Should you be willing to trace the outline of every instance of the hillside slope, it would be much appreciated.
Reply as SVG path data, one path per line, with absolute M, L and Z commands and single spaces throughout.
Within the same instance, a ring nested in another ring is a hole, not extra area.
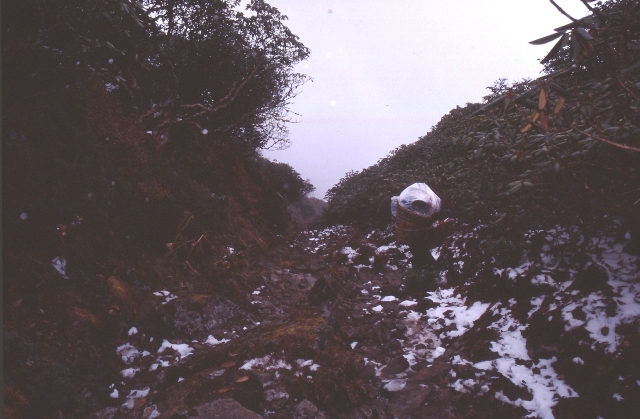
M 285 207 L 314 188 L 287 164 L 271 162 L 260 155 L 261 147 L 286 144 L 287 103 L 305 77 L 292 72 L 292 66 L 309 52 L 285 26 L 278 11 L 258 0 L 251 5 L 261 19 L 253 20 L 235 12 L 236 2 L 200 2 L 194 14 L 193 2 L 73 1 L 30 0 L 3 4 L 3 99 L 2 118 L 3 158 L 3 356 L 4 413 L 7 418 L 77 417 L 111 398 L 100 390 L 121 377 L 114 347 L 130 328 L 124 329 L 154 297 L 151 290 L 167 290 L 199 301 L 222 298 L 242 306 L 256 279 L 253 263 L 281 244 L 292 225 Z M 175 21 L 162 20 L 157 11 L 163 11 Z M 188 31 L 197 31 L 201 37 L 188 37 Z
M 503 79 L 496 83 L 484 104 L 470 104 L 454 109 L 417 142 L 400 147 L 374 165 L 357 173 L 350 173 L 326 194 L 329 205 L 326 214 L 327 223 L 355 223 L 380 226 L 390 222 L 389 199 L 414 182 L 426 182 L 461 219 L 476 222 L 515 221 L 514 225 L 532 227 L 539 223 L 551 224 L 576 217 L 591 219 L 614 213 L 632 219 L 638 208 L 640 180 L 640 76 L 638 61 L 640 57 L 640 33 L 637 26 L 638 6 L 635 2 L 615 1 L 604 4 L 596 14 L 557 30 L 553 37 L 568 44 L 554 47 L 558 55 L 548 59 L 545 77 L 508 86 Z

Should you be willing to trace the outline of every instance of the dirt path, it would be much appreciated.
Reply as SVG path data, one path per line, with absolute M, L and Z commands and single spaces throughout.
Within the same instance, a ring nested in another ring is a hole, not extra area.
M 410 248 L 395 245 L 392 231 L 374 231 L 365 236 L 351 228 L 341 227 L 303 233 L 273 260 L 265 260 L 260 284 L 241 306 L 217 297 L 178 298 L 166 290 L 159 290 L 139 313 L 118 353 L 122 358 L 122 380 L 108 387 L 112 406 L 94 413 L 92 418 L 123 418 L 252 417 L 279 418 L 518 418 L 522 417 L 557 418 L 583 417 L 630 418 L 640 409 L 640 360 L 638 257 L 624 253 L 624 232 L 619 231 L 620 223 L 613 220 L 609 229 L 590 239 L 571 226 L 528 233 L 518 245 L 523 256 L 512 266 L 497 266 L 495 255 L 488 254 L 481 227 L 459 226 L 442 248 L 432 250 L 438 261 L 425 267 L 412 267 Z

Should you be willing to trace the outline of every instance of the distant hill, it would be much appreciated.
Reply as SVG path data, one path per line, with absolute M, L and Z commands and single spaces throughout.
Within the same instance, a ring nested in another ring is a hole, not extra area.
M 287 206 L 287 209 L 293 218 L 303 221 L 308 221 L 321 215 L 328 204 L 323 200 L 313 197 L 308 197 L 306 196 Z

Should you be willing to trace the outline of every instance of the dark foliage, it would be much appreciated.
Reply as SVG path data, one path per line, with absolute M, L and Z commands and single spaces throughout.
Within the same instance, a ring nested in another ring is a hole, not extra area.
M 99 80 L 134 111 L 140 114 L 146 126 L 160 142 L 171 141 L 168 130 L 177 125 L 190 125 L 217 137 L 253 148 L 282 147 L 287 145 L 285 124 L 289 119 L 287 106 L 296 93 L 296 88 L 306 80 L 305 76 L 293 72 L 293 65 L 308 56 L 308 51 L 282 23 L 287 18 L 261 0 L 252 1 L 246 14 L 236 11 L 238 1 L 147 1 L 141 4 L 133 1 L 50 1 L 28 0 L 23 2 L 9 2 L 3 9 L 3 57 L 5 118 L 28 125 L 35 114 L 50 113 L 49 109 L 63 100 L 66 91 L 89 77 Z
M 118 379 L 114 343 L 137 309 L 139 296 L 151 287 L 170 287 L 184 292 L 219 293 L 242 302 L 241 291 L 247 284 L 245 255 L 262 253 L 290 226 L 285 204 L 313 189 L 289 166 L 265 161 L 258 152 L 261 148 L 286 146 L 287 104 L 305 78 L 293 72 L 293 65 L 307 56 L 308 51 L 283 24 L 285 17 L 262 1 L 253 1 L 245 14 L 238 11 L 236 1 L 183 1 L 78 0 L 60 1 L 30 0 L 3 2 L 2 25 L 3 45 L 3 189 L 4 299 L 4 385 L 13 401 L 4 409 L 15 417 L 73 417 L 92 404 L 109 402 L 104 382 Z M 65 259 L 67 280 L 50 265 L 54 256 Z M 233 246 L 238 252 L 230 257 L 227 247 Z

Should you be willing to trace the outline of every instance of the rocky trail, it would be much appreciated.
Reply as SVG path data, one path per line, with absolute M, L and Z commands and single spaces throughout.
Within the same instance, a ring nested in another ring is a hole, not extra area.
M 272 257 L 261 260 L 259 284 L 242 304 L 211 295 L 176 296 L 171 290 L 150 290 L 130 327 L 113 350 L 122 361 L 119 379 L 85 391 L 94 411 L 89 418 L 446 418 L 633 418 L 640 409 L 640 313 L 640 259 L 630 253 L 629 236 L 621 219 L 607 219 L 599 230 L 589 233 L 576 226 L 559 226 L 548 231 L 530 231 L 498 247 L 486 233 L 491 226 L 470 226 L 456 221 L 442 247 L 432 249 L 433 262 L 413 267 L 410 247 L 396 244 L 392 228 L 363 234 L 354 228 L 341 226 L 305 232 L 272 251 Z M 505 258 L 498 249 L 508 249 L 517 256 Z

